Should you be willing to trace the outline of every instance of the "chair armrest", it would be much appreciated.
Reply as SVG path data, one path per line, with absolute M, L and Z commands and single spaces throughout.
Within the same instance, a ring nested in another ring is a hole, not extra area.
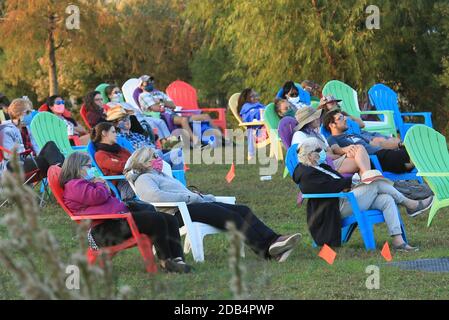
M 234 197 L 216 196 L 218 197 L 215 197 L 218 203 L 219 202 L 225 203 L 228 204 L 235 204 L 236 202 L 236 198 Z
M 74 216 L 70 218 L 74 221 L 89 220 L 98 220 L 117 219 L 126 219 L 129 217 L 130 213 L 127 213 L 123 214 L 111 214 L 91 215 L 86 215 Z
M 404 112 L 406 113 L 401 113 L 401 116 L 420 116 L 425 117 L 431 115 L 431 112 Z
M 365 115 L 380 115 L 393 116 L 394 114 L 395 113 L 391 110 L 385 110 L 381 111 L 364 111 L 360 112 L 360 114 Z
M 342 192 L 340 193 L 333 193 L 313 194 L 303 194 L 303 198 L 306 199 L 328 198 L 348 198 L 348 200 L 351 200 L 352 197 L 355 200 L 354 194 L 351 192 Z
M 262 121 L 252 121 L 254 122 L 250 122 L 240 123 L 239 126 L 249 127 L 250 126 L 261 126 L 266 124 Z
M 186 203 L 182 202 L 151 202 L 151 203 L 154 207 L 169 208 L 173 208 L 181 206 Z
M 72 146 L 72 149 L 75 150 L 81 151 L 85 151 L 87 150 L 87 146 Z
M 107 181 L 114 180 L 126 180 L 125 176 L 123 175 L 119 175 L 121 176 L 101 176 L 99 177 Z
M 418 176 L 429 177 L 449 177 L 449 172 L 418 172 L 416 175 Z

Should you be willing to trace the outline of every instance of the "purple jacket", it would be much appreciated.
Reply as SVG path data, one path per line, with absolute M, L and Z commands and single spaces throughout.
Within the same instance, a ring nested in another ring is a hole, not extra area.
M 125 204 L 116 198 L 112 196 L 110 192 L 103 183 L 98 182 L 94 183 L 84 179 L 74 179 L 67 182 L 64 189 L 63 198 L 64 204 L 76 215 L 92 215 L 122 213 L 130 212 L 129 211 Z

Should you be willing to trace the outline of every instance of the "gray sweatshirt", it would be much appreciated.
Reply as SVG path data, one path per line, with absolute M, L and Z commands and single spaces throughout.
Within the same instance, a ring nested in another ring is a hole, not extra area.
M 141 200 L 147 202 L 185 202 L 188 204 L 210 202 L 215 202 L 216 200 L 213 195 L 205 195 L 201 196 L 189 190 L 179 181 L 165 174 L 157 172 L 153 170 L 153 171 L 138 176 L 134 183 L 136 189 L 136 193 Z M 164 212 L 168 212 L 172 213 L 177 210 L 161 208 L 157 210 Z

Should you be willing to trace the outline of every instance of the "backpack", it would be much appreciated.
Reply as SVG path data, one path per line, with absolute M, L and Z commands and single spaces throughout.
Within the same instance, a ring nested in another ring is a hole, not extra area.
M 422 184 L 415 180 L 401 180 L 394 183 L 394 187 L 405 196 L 408 198 L 415 200 L 422 200 L 429 197 L 430 196 L 434 195 L 428 185 L 424 183 Z

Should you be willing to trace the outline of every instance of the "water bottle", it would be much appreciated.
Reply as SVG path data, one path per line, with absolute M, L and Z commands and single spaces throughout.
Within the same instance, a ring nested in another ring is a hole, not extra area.
M 272 176 L 261 176 L 260 179 L 262 181 L 271 181 L 272 180 Z

